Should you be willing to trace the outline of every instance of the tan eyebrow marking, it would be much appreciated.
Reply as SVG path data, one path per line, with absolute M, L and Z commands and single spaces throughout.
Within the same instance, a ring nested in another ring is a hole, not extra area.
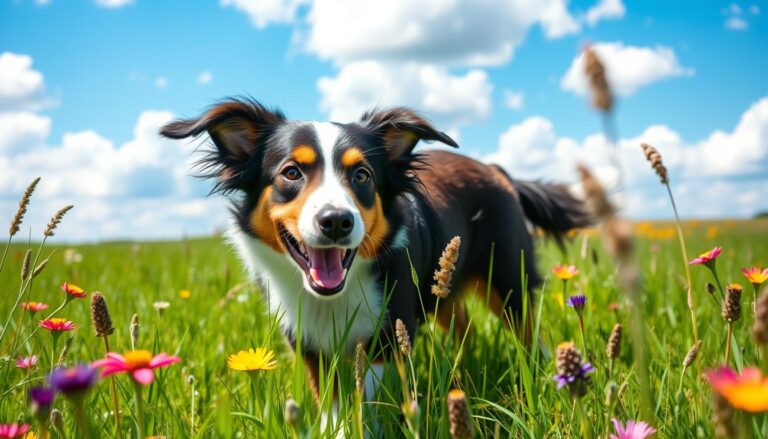
M 292 155 L 293 159 L 298 163 L 308 165 L 314 163 L 317 157 L 315 150 L 311 147 L 307 145 L 301 145 L 293 150 Z
M 364 160 L 364 156 L 362 152 L 359 148 L 354 147 L 345 151 L 342 157 L 341 162 L 344 167 L 351 167 L 356 164 Z

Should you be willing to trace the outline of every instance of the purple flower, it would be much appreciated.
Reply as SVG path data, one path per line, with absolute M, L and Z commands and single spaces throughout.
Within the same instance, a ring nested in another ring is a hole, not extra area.
M 54 390 L 67 396 L 73 396 L 85 393 L 95 382 L 97 378 L 97 370 L 87 365 L 78 365 L 70 368 L 58 368 L 53 371 L 48 379 L 51 386 Z
M 52 388 L 36 387 L 29 390 L 29 394 L 31 405 L 31 411 L 37 416 L 46 420 L 52 407 L 55 392 Z
M 575 374 L 556 374 L 553 378 L 557 384 L 557 389 L 560 389 L 566 385 L 574 383 L 577 379 L 585 382 L 589 381 L 588 373 L 592 373 L 595 370 L 591 363 L 584 363 Z
M 583 311 L 587 301 L 587 297 L 581 293 L 577 295 L 573 295 L 569 297 L 567 301 L 567 305 L 572 307 L 578 312 Z

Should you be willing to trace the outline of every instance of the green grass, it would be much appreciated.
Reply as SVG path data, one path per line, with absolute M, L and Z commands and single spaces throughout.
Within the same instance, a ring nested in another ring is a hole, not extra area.
M 155 382 L 144 392 L 147 433 L 172 437 L 285 437 L 293 433 L 283 418 L 286 399 L 294 398 L 301 407 L 305 433 L 319 437 L 320 411 L 329 411 L 334 385 L 340 386 L 339 428 L 354 436 L 355 393 L 352 361 L 337 355 L 323 369 L 339 371 L 340 382 L 332 382 L 330 372 L 323 381 L 320 407 L 316 406 L 302 367 L 284 343 L 273 316 L 268 317 L 260 292 L 248 283 L 233 252 L 218 238 L 156 243 L 112 243 L 71 247 L 82 255 L 82 262 L 66 264 L 64 258 L 67 247 L 57 247 L 53 238 L 41 255 L 55 251 L 50 263 L 28 288 L 32 300 L 43 301 L 55 308 L 65 297 L 59 285 L 66 280 L 106 296 L 116 332 L 109 338 L 114 352 L 130 350 L 129 323 L 133 313 L 138 313 L 141 324 L 138 347 L 179 355 L 184 362 L 160 371 Z M 529 350 L 475 299 L 468 299 L 472 334 L 455 336 L 421 325 L 406 371 L 412 364 L 419 407 L 415 423 L 422 437 L 449 437 L 446 395 L 451 388 L 463 388 L 469 399 L 476 434 L 483 437 L 582 437 L 582 427 L 587 424 L 593 437 L 605 437 L 611 429 L 604 391 L 608 383 L 605 344 L 614 322 L 629 325 L 626 305 L 614 314 L 607 305 L 625 300 L 617 284 L 615 263 L 603 250 L 597 236 L 578 235 L 568 245 L 565 254 L 543 239 L 535 261 L 548 280 L 536 291 L 532 308 L 543 350 Z M 636 257 L 642 279 L 642 304 L 653 399 L 653 418 L 645 419 L 659 430 L 659 437 L 714 437 L 709 387 L 699 374 L 722 363 L 726 326 L 717 304 L 703 286 L 712 278 L 704 267 L 692 267 L 702 348 L 699 359 L 683 377 L 683 394 L 678 395 L 683 359 L 693 342 L 690 317 L 686 304 L 684 272 L 676 236 L 664 236 L 665 224 L 640 225 Z M 743 317 L 735 326 L 731 365 L 739 368 L 760 363 L 750 338 L 752 289 L 738 270 L 744 267 L 768 265 L 768 220 L 746 222 L 688 223 L 685 228 L 689 255 L 696 255 L 719 244 L 725 248 L 717 263 L 723 283 L 735 281 L 744 284 Z M 22 420 L 35 425 L 25 400 L 25 388 L 42 383 L 50 367 L 51 336 L 42 329 L 30 337 L 44 311 L 33 317 L 15 311 L 2 345 L 0 384 L 0 423 Z M 571 340 L 582 346 L 575 312 L 558 304 L 563 285 L 549 275 L 551 266 L 561 262 L 575 264 L 581 271 L 567 289 L 585 293 L 589 299 L 585 315 L 587 354 L 597 370 L 578 411 L 566 391 L 555 389 L 553 352 L 560 341 Z M 364 404 L 363 428 L 386 437 L 411 436 L 400 416 L 405 392 L 395 368 L 388 371 L 376 401 Z M 65 363 L 89 362 L 104 356 L 104 343 L 92 334 L 87 300 L 74 300 L 59 314 L 79 324 Z M 621 356 L 614 366 L 614 378 L 621 391 L 613 415 L 621 420 L 638 419 L 640 393 L 626 330 Z M 277 351 L 279 367 L 250 379 L 247 374 L 227 370 L 226 357 L 242 349 L 265 346 Z M 4 322 L 17 296 L 21 266 L 26 246 L 15 242 L 0 275 L 0 325 Z M 86 410 L 101 438 L 114 436 L 109 380 L 103 380 L 86 396 Z M 116 377 L 124 437 L 136 437 L 133 389 L 126 376 Z M 39 354 L 39 367 L 29 374 L 15 367 L 14 338 L 20 355 Z M 64 413 L 67 437 L 80 437 L 69 404 L 59 397 L 54 405 Z M 766 418 L 751 419 L 756 438 L 768 435 Z M 171 306 L 160 315 L 153 307 L 155 301 L 169 301 Z M 495 270 L 521 270 L 498 261 Z M 181 289 L 192 291 L 189 300 L 178 297 Z

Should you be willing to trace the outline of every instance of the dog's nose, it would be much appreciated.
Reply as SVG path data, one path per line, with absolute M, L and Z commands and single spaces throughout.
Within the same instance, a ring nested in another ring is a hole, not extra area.
M 320 231 L 327 237 L 335 241 L 348 236 L 352 231 L 354 224 L 354 218 L 352 214 L 349 210 L 330 207 L 325 207 L 317 213 L 316 220 Z

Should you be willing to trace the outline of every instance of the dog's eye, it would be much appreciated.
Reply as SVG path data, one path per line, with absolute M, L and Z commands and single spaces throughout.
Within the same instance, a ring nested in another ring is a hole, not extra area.
M 281 174 L 284 178 L 288 180 L 293 181 L 299 180 L 302 176 L 302 174 L 300 170 L 295 166 L 288 166 L 283 170 Z
M 356 184 L 364 184 L 370 181 L 371 177 L 370 172 L 363 168 L 359 168 L 354 174 L 353 179 Z

